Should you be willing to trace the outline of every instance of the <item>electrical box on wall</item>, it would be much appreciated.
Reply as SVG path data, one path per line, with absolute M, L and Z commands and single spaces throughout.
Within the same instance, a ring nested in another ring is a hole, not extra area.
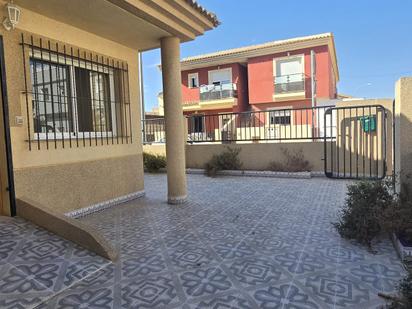
M 21 116 L 16 116 L 15 119 L 15 124 L 18 126 L 22 126 L 24 122 L 23 117 Z

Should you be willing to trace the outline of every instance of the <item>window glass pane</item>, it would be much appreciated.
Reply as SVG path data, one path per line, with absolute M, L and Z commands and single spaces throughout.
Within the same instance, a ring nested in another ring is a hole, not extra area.
M 281 83 L 291 82 L 298 81 L 302 80 L 302 75 L 303 71 L 302 64 L 302 57 L 296 57 L 298 58 L 284 59 L 280 60 L 276 60 L 276 74 L 278 82 Z
M 271 112 L 270 113 L 270 124 L 274 125 L 275 124 L 288 125 L 292 122 L 291 121 L 290 111 L 273 111 Z
M 111 121 L 111 109 L 110 98 L 109 75 L 104 73 L 96 72 L 90 72 L 90 82 L 92 86 L 91 97 L 92 107 L 93 131 L 98 132 L 104 132 L 112 130 Z
M 231 82 L 231 71 L 229 70 L 221 70 L 217 71 L 211 71 L 210 74 L 210 79 L 209 83 L 212 84 L 218 85 L 221 84 L 226 84 Z
M 71 132 L 73 129 L 73 119 L 70 100 L 70 85 L 69 70 L 67 66 L 38 60 L 39 59 L 30 59 L 30 70 L 32 86 L 32 107 L 35 133 L 58 133 Z

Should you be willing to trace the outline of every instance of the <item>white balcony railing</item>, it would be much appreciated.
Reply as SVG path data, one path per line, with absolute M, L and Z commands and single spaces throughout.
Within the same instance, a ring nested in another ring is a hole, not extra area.
M 207 101 L 216 100 L 235 97 L 237 89 L 236 88 L 236 84 L 232 83 L 220 83 L 222 84 L 218 84 L 204 85 L 200 86 L 200 101 Z
M 275 94 L 279 94 L 305 91 L 305 75 L 302 73 L 298 73 L 296 74 L 292 74 L 279 76 L 275 76 L 274 79 Z

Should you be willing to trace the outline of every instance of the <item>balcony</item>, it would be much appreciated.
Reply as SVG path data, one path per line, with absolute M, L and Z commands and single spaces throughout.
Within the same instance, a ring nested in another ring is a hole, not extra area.
M 235 83 L 228 83 L 201 85 L 199 88 L 199 102 L 192 101 L 183 103 L 183 111 L 204 110 L 209 110 L 227 108 L 231 108 L 237 104 L 237 87 Z
M 217 85 L 213 84 L 209 85 L 204 85 L 200 86 L 200 100 L 201 102 L 208 101 L 220 100 L 230 98 L 234 98 L 236 95 L 236 84 L 232 83 L 222 83 Z
M 274 93 L 273 97 L 274 101 L 285 101 L 292 100 L 305 99 L 305 74 L 301 73 L 293 74 L 278 76 L 274 76 Z

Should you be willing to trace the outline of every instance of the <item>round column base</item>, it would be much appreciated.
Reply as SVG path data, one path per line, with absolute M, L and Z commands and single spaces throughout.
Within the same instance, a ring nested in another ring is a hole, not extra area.
M 187 195 L 183 196 L 175 197 L 168 197 L 168 204 L 175 205 L 183 204 L 187 202 Z

